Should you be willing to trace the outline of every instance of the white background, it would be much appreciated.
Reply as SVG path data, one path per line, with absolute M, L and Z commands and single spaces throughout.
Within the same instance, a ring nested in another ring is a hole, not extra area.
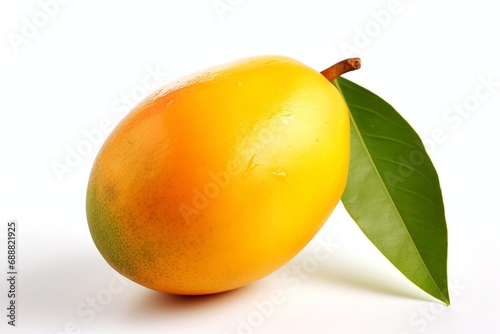
M 17 328 L 7 326 L 7 281 L 0 279 L 0 332 L 5 333 L 383 333 L 393 334 L 434 333 L 498 333 L 499 296 L 499 191 L 498 164 L 500 93 L 499 37 L 500 23 L 495 3 L 487 0 L 459 1 L 392 1 L 303 1 L 223 0 L 231 9 L 221 14 L 214 9 L 214 0 L 186 1 L 68 1 L 54 6 L 55 1 L 0 1 L 0 231 L 2 235 L 0 266 L 6 274 L 6 225 L 11 218 L 18 221 L 18 269 Z M 122 117 L 126 96 L 140 97 L 144 80 L 151 84 L 150 73 L 156 71 L 159 86 L 191 72 L 234 59 L 261 54 L 280 54 L 290 56 L 320 70 L 350 55 L 348 45 L 362 58 L 362 69 L 346 76 L 388 100 L 425 140 L 441 179 L 449 231 L 449 277 L 452 305 L 446 308 L 409 283 L 365 238 L 340 204 L 319 234 L 297 257 L 277 272 L 249 286 L 228 293 L 202 297 L 177 297 L 154 292 L 125 279 L 119 280 L 95 248 L 88 231 L 84 209 L 86 185 L 90 169 L 102 140 L 89 146 L 85 133 L 95 133 L 104 122 L 115 124 Z M 332 247 L 327 258 L 316 262 L 314 268 L 293 285 L 285 279 L 294 266 L 314 261 L 314 250 L 322 243 Z M 79 149 L 87 154 L 58 176 L 52 165 L 65 163 L 69 151 Z M 284 295 L 276 305 L 271 297 L 281 291 Z

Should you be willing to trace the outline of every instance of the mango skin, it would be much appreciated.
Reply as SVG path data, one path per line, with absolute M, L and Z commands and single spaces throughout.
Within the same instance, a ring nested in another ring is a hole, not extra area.
M 215 293 L 238 288 L 266 276 L 293 258 L 317 233 L 338 203 L 346 184 L 349 158 L 349 118 L 347 106 L 337 89 L 318 72 L 295 60 L 281 56 L 258 56 L 222 65 L 185 77 L 158 90 L 145 99 L 120 122 L 103 145 L 96 159 L 89 179 L 86 204 L 88 223 L 92 238 L 101 254 L 110 265 L 127 278 L 152 289 L 169 293 L 190 295 Z

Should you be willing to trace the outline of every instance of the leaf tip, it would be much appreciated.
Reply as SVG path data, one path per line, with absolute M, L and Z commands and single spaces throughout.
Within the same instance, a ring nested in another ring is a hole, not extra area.
M 438 297 L 436 298 L 438 299 L 446 305 L 444 306 L 448 306 L 447 307 L 451 305 L 451 301 L 449 295 L 447 287 L 444 288 L 446 289 L 441 291 L 441 295 Z

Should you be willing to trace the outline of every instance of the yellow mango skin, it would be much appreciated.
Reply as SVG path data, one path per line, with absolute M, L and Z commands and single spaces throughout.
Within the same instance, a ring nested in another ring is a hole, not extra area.
M 169 293 L 190 295 L 215 293 L 238 288 L 266 276 L 290 260 L 314 237 L 338 203 L 346 184 L 349 158 L 349 119 L 347 106 L 337 89 L 317 71 L 293 59 L 280 56 L 260 56 L 240 60 L 212 68 L 179 80 L 153 93 L 129 113 L 113 131 L 99 152 L 90 175 L 87 193 L 87 215 L 90 232 L 99 251 L 111 266 L 126 277 L 149 288 Z

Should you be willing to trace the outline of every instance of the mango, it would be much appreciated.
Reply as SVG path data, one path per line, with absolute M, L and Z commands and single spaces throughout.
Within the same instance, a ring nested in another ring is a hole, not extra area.
M 89 229 L 95 245 L 106 261 L 122 275 L 148 288 L 174 294 L 194 295 L 215 293 L 235 289 L 265 277 L 292 259 L 316 234 L 328 218 L 340 199 L 346 183 L 349 159 L 349 115 L 345 101 L 337 89 L 319 72 L 293 59 L 282 56 L 257 56 L 214 67 L 177 80 L 156 91 L 136 106 L 117 126 L 104 143 L 94 163 L 88 183 L 86 206 Z

